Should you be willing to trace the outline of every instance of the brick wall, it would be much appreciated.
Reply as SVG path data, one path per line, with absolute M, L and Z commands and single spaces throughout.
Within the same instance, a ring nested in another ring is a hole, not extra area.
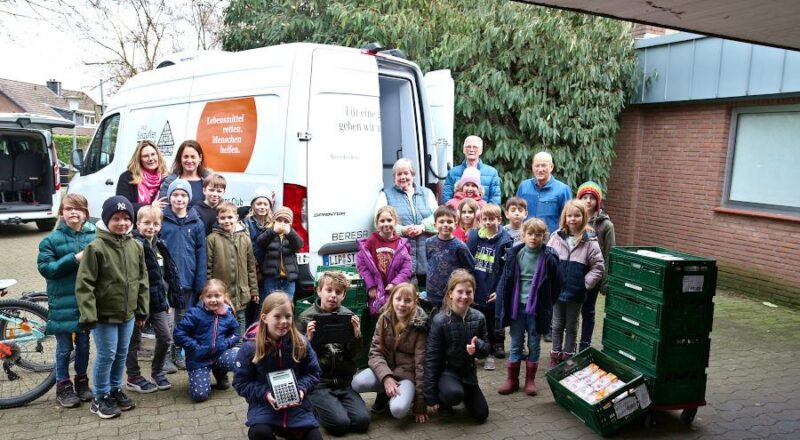
M 778 220 L 715 212 L 714 209 L 721 206 L 732 109 L 741 106 L 792 104 L 800 103 L 800 99 L 789 99 L 630 107 L 623 112 L 608 189 L 606 207 L 615 225 L 618 245 L 657 245 L 717 259 L 720 269 L 720 286 L 778 302 L 800 305 L 800 221 Z

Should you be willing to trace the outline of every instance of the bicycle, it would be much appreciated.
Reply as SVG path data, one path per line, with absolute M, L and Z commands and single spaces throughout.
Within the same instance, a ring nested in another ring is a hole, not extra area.
M 18 407 L 26 404 L 40 397 L 49 391 L 55 384 L 55 337 L 46 334 L 47 318 L 47 309 L 35 303 L 21 299 L 1 299 L 0 304 L 0 360 L 2 367 L 0 374 L 0 409 Z M 0 297 L 5 296 L 8 288 L 16 284 L 16 280 L 0 280 Z

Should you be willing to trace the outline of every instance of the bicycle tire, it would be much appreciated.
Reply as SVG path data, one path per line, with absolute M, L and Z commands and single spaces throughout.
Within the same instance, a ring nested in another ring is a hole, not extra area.
M 55 338 L 50 336 L 36 341 L 33 350 L 27 350 L 29 344 L 34 342 L 23 343 L 18 360 L 4 360 L 0 362 L 0 405 L 0 409 L 20 407 L 37 399 L 49 391 L 55 384 Z M 46 326 L 47 318 L 47 310 L 39 305 L 28 301 L 18 300 L 0 300 L 0 314 L 18 317 L 25 312 L 35 318 Z M 0 318 L 0 339 L 10 339 L 10 322 Z M 15 391 L 21 385 L 26 388 L 21 391 Z M 51 366 L 47 367 L 47 360 L 52 362 Z M 47 328 L 38 328 L 44 332 Z M 12 373 L 16 378 L 12 379 Z

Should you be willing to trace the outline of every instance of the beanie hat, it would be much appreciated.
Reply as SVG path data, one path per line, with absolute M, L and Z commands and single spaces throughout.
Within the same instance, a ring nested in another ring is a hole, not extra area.
M 125 196 L 112 196 L 106 200 L 103 204 L 101 216 L 103 223 L 107 226 L 112 216 L 118 212 L 127 212 L 132 222 L 134 219 L 134 209 L 132 204 Z
M 265 186 L 260 186 L 255 189 L 251 198 L 250 205 L 252 206 L 254 201 L 258 198 L 266 198 L 269 202 L 271 209 L 274 203 L 274 191 Z
M 469 167 L 464 170 L 464 171 L 460 180 L 458 184 L 462 186 L 467 183 L 471 183 L 478 187 L 481 187 L 480 176 L 480 172 L 477 168 Z
M 288 222 L 291 223 L 293 222 L 293 213 L 288 207 L 282 206 L 281 206 L 274 211 L 273 218 L 277 220 L 279 218 L 283 218 L 288 219 Z
M 602 200 L 602 190 L 600 186 L 596 183 L 592 181 L 588 181 L 579 186 L 576 198 L 580 199 L 586 194 L 590 194 L 594 196 L 597 202 L 598 208 L 601 204 Z
M 181 190 L 185 191 L 188 195 L 189 199 L 191 200 L 193 195 L 190 183 L 188 181 L 178 178 L 173 181 L 169 186 L 167 192 L 167 197 L 169 198 L 175 190 Z

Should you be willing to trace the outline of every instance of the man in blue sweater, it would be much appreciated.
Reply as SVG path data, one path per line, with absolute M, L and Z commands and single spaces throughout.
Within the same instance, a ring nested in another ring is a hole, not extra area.
M 554 233 L 559 227 L 559 221 L 561 212 L 566 202 L 573 198 L 570 187 L 552 176 L 554 166 L 552 156 L 546 152 L 539 152 L 534 156 L 532 167 L 534 178 L 523 181 L 518 188 L 516 195 L 526 200 L 528 207 L 528 218 L 541 218 L 547 225 L 549 233 Z
M 452 198 L 455 192 L 454 186 L 461 178 L 464 171 L 467 167 L 477 168 L 480 172 L 480 178 L 481 186 L 486 190 L 483 198 L 487 203 L 491 203 L 499 205 L 501 202 L 501 188 L 500 179 L 497 170 L 493 167 L 483 163 L 480 159 L 483 149 L 483 142 L 480 137 L 472 135 L 466 138 L 463 145 L 463 152 L 466 160 L 461 164 L 454 167 L 449 171 L 442 188 L 442 194 L 441 203 L 443 204 Z

